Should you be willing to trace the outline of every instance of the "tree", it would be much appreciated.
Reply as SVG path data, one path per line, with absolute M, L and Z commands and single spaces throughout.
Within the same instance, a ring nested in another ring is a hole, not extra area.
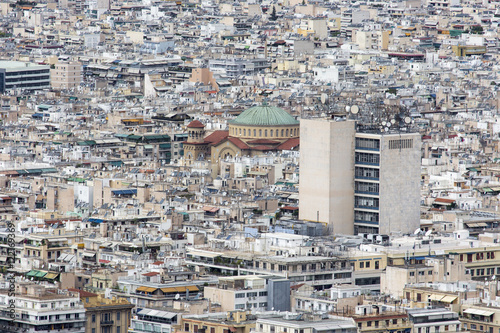
M 471 26 L 469 30 L 467 32 L 471 34 L 483 34 L 483 27 L 480 25 L 475 25 Z
M 278 20 L 277 19 L 276 9 L 274 5 L 272 11 L 270 18 L 270 20 L 274 21 Z

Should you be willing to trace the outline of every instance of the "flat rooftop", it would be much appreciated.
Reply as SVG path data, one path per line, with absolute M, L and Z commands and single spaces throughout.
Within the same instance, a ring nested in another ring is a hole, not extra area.
M 15 61 L 0 61 L 0 68 L 5 69 L 11 69 L 30 68 L 35 68 L 40 67 L 38 68 L 50 67 L 47 65 L 40 65 L 32 63 L 27 62 Z

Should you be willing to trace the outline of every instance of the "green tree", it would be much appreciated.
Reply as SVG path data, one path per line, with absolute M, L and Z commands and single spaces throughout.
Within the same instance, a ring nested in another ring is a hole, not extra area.
M 278 20 L 277 19 L 276 9 L 274 5 L 272 11 L 270 18 L 270 20 L 274 21 Z

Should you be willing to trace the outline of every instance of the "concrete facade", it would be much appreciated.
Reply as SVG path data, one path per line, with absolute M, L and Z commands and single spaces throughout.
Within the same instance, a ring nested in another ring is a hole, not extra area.
M 300 128 L 301 136 L 300 179 L 299 201 L 300 205 L 299 217 L 304 220 L 321 222 L 333 227 L 333 232 L 343 234 L 350 234 L 354 233 L 353 224 L 354 216 L 353 212 L 354 202 L 354 151 L 355 121 L 338 122 L 302 119 Z
M 419 205 L 420 201 L 420 158 L 421 142 L 419 134 L 405 133 L 390 134 L 374 133 L 356 133 L 354 121 L 301 120 L 300 192 L 299 190 L 300 219 L 328 223 L 331 232 L 343 234 L 371 233 L 375 234 L 404 233 L 412 232 L 419 227 L 420 219 Z

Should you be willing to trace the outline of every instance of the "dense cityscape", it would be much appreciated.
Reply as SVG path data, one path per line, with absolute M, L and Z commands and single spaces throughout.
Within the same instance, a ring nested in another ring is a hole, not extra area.
M 500 2 L 491 0 L 263 0 L 241 1 L 219 0 L 40 0 L 4 0 L 0 6 L 0 332 L 125 333 L 430 333 L 445 332 L 500 333 L 500 46 Z

